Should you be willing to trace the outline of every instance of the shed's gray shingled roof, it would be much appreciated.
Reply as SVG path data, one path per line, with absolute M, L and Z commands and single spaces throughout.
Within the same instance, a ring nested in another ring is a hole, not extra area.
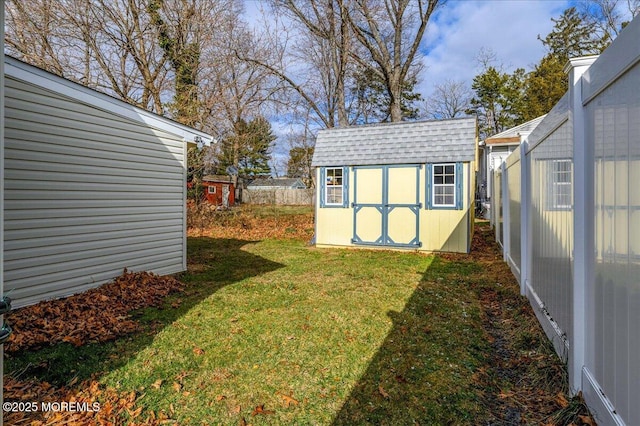
M 414 122 L 390 123 L 347 127 L 322 130 L 317 137 L 312 163 L 313 167 L 336 166 L 403 164 L 418 164 L 432 162 L 475 161 L 476 137 L 476 117 L 458 119 Z

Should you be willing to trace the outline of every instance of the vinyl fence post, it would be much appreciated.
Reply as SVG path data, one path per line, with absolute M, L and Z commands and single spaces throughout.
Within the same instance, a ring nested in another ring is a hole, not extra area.
M 502 177 L 501 188 L 502 192 L 501 197 L 503 217 L 502 237 L 503 249 L 503 259 L 507 263 L 510 251 L 510 215 L 509 202 L 508 177 L 508 170 L 506 166 L 506 162 L 502 161 L 501 166 Z
M 521 295 L 526 295 L 526 290 L 529 279 L 530 263 L 530 210 L 531 204 L 529 163 L 531 158 L 527 155 L 528 147 L 528 141 L 524 140 L 519 147 L 520 151 L 521 174 L 520 178 L 521 186 L 521 205 L 520 232 L 521 236 L 520 287 L 520 291 Z
M 582 75 L 594 61 L 597 57 L 572 58 L 565 67 L 565 72 L 569 73 L 569 118 L 573 134 L 573 195 L 574 199 L 573 218 L 574 259 L 573 268 L 572 299 L 573 308 L 572 329 L 572 339 L 570 343 L 569 362 L 569 379 L 570 389 L 574 394 L 582 390 L 582 370 L 586 360 L 587 330 L 587 292 L 593 287 L 594 241 L 594 173 L 594 146 L 587 146 L 589 138 L 585 137 L 586 114 L 582 101 Z

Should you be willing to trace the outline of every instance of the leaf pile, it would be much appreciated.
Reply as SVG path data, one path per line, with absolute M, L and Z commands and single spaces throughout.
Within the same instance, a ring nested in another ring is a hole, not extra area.
M 135 402 L 138 397 L 135 392 L 123 394 L 112 388 L 107 388 L 94 380 L 84 382 L 78 385 L 78 390 L 67 387 L 56 388 L 46 382 L 41 382 L 34 379 L 27 381 L 20 381 L 7 376 L 4 381 L 4 400 L 14 402 L 37 403 L 38 407 L 42 409 L 42 403 L 52 403 L 69 402 L 77 404 L 77 411 L 67 410 L 40 412 L 39 410 L 34 412 L 17 411 L 4 413 L 4 424 L 39 426 L 59 424 L 76 425 L 102 425 L 106 426 L 133 425 L 155 425 L 160 424 L 167 418 L 166 414 L 157 416 L 153 413 L 145 418 L 141 419 L 142 408 L 135 408 Z
M 196 207 L 190 206 L 187 212 L 188 218 L 188 236 L 193 237 L 207 236 L 214 238 L 229 238 L 249 240 L 278 239 L 293 239 L 310 240 L 314 231 L 314 218 L 313 211 L 309 208 L 303 213 L 290 213 L 286 206 L 273 207 L 267 216 L 263 215 L 249 207 L 240 207 L 225 211 L 219 211 L 210 206 L 204 205 Z
M 122 275 L 113 281 L 91 290 L 62 299 L 45 301 L 13 311 L 6 315 L 6 319 L 13 329 L 13 334 L 5 346 L 5 351 L 10 354 L 65 342 L 80 346 L 90 342 L 100 342 L 112 340 L 119 336 L 139 330 L 139 324 L 130 317 L 129 313 L 134 310 L 150 306 L 159 306 L 166 295 L 184 289 L 184 284 L 171 277 L 158 275 L 147 272 L 129 272 L 125 269 Z

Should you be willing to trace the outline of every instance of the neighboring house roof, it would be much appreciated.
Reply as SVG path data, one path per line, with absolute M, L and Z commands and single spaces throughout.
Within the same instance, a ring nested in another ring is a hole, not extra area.
M 300 178 L 259 178 L 251 182 L 247 187 L 251 189 L 255 189 L 259 187 L 264 187 L 273 189 L 280 188 L 307 188 Z
M 535 129 L 531 133 L 528 138 L 530 147 L 532 147 L 539 142 L 543 140 L 552 133 L 569 118 L 569 102 L 568 91 L 558 102 Z
M 19 80 L 31 83 L 50 91 L 74 100 L 144 124 L 152 128 L 165 131 L 180 136 L 187 142 L 194 143 L 200 140 L 206 144 L 210 144 L 215 139 L 211 135 L 184 125 L 170 119 L 129 104 L 116 98 L 58 76 L 9 56 L 4 55 L 5 74 Z
M 509 129 L 485 139 L 485 144 L 489 145 L 506 144 L 520 144 L 522 140 L 520 135 L 527 135 L 533 131 L 537 126 L 547 115 L 543 115 L 534 119 Z
M 477 127 L 475 116 L 457 119 L 430 121 L 391 123 L 355 126 L 322 130 L 318 134 L 312 163 L 313 167 L 326 166 L 398 164 L 411 164 L 431 162 L 471 161 L 475 160 Z
M 233 179 L 231 176 L 221 175 L 206 175 L 202 177 L 203 182 L 216 182 L 229 183 L 233 183 Z

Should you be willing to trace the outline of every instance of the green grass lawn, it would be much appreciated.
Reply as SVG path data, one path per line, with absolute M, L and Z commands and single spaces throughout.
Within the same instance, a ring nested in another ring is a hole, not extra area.
M 7 360 L 6 371 L 36 376 L 60 387 L 73 378 L 98 377 L 103 384 L 124 393 L 134 392 L 143 416 L 175 419 L 181 424 L 327 424 L 470 424 L 483 418 L 482 393 L 473 375 L 483 363 L 488 344 L 482 326 L 481 310 L 475 289 L 454 278 L 468 272 L 448 265 L 446 260 L 416 253 L 312 248 L 297 240 L 265 240 L 258 242 L 202 237 L 189 239 L 189 271 L 179 278 L 188 285 L 183 293 L 169 298 L 162 309 L 150 308 L 135 314 L 147 331 L 106 343 L 86 345 L 78 348 L 63 344 Z
M 135 403 L 116 424 L 149 420 L 156 425 L 162 420 L 184 425 L 208 424 L 385 425 L 496 424 L 516 410 L 524 421 L 548 423 L 549 414 L 557 410 L 556 396 L 566 384 L 562 366 L 545 339 L 525 299 L 520 297 L 514 280 L 490 240 L 491 231 L 483 228 L 473 255 L 427 255 L 411 252 L 313 248 L 305 245 L 306 233 L 291 239 L 261 238 L 251 242 L 244 233 L 248 216 L 237 219 L 242 226 L 215 234 L 222 237 L 191 237 L 188 243 L 188 271 L 177 278 L 186 284 L 184 292 L 168 297 L 162 307 L 135 311 L 132 316 L 142 324 L 142 331 L 104 343 L 94 343 L 76 347 L 65 343 L 9 356 L 5 361 L 5 372 L 23 381 L 32 378 L 73 389 L 91 377 Z M 268 208 L 257 209 L 251 216 L 273 216 Z M 277 220 L 285 222 L 286 212 L 279 212 Z M 250 232 L 262 233 L 253 222 Z M 265 232 L 276 224 L 269 221 Z
M 122 365 L 103 376 L 102 381 L 123 391 L 135 390 L 143 395 L 137 400 L 147 411 L 162 412 L 184 424 L 214 423 L 234 424 L 244 419 L 253 424 L 361 424 L 468 423 L 483 413 L 472 375 L 483 361 L 481 353 L 486 348 L 476 298 L 472 289 L 451 283 L 430 268 L 440 268 L 442 261 L 414 253 L 350 250 L 318 250 L 292 240 L 267 240 L 257 243 L 196 238 L 189 241 L 189 255 L 194 271 L 180 277 L 190 288 L 177 317 L 175 312 L 167 312 L 170 321 L 163 320 L 163 311 L 150 310 L 142 315 L 146 320 L 167 323 L 150 342 Z

